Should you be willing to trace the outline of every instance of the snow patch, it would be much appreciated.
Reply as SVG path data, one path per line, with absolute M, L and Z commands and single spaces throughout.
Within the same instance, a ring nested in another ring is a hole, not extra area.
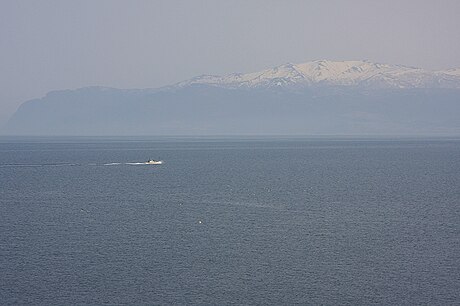
M 249 73 L 235 73 L 224 76 L 208 75 L 203 75 L 178 83 L 173 87 L 184 87 L 198 84 L 229 88 L 269 88 L 273 86 L 280 87 L 306 87 L 318 85 L 349 86 L 356 86 L 386 88 L 416 88 L 441 87 L 460 88 L 460 68 L 441 71 L 430 71 L 419 68 L 377 63 L 366 61 L 335 61 L 320 60 L 299 64 L 293 64 L 289 63 L 261 71 Z

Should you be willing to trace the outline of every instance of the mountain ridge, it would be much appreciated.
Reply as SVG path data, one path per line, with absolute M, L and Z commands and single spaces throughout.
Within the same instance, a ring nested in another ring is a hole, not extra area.
M 2 133 L 8 135 L 221 135 L 399 135 L 460 135 L 460 69 L 456 68 L 439 71 L 430 71 L 419 68 L 359 61 L 334 62 L 330 61 L 316 61 L 302 64 L 286 64 L 254 73 L 237 73 L 224 76 L 199 76 L 167 87 L 140 89 L 120 89 L 96 86 L 50 92 L 44 97 L 24 102 L 10 119 Z
M 222 76 L 216 75 L 202 75 L 175 84 L 171 87 L 182 87 L 194 85 L 202 85 L 217 86 L 227 88 L 271 88 L 275 87 L 294 88 L 301 88 L 319 86 L 351 86 L 367 88 L 460 88 L 460 68 L 433 71 L 420 68 L 389 64 L 375 63 L 368 61 L 338 61 L 319 60 L 298 64 L 289 63 L 256 72 L 246 73 L 233 73 Z

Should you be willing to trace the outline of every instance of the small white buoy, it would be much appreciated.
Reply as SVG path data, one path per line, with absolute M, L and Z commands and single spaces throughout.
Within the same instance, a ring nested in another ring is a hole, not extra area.
M 200 224 L 202 224 L 202 221 L 200 220 L 197 222 Z

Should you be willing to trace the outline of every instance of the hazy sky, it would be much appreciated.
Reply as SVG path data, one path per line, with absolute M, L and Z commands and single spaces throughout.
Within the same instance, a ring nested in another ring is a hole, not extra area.
M 394 0 L 376 1 L 368 0 L 268 1 L 233 0 L 185 1 L 117 1 L 113 0 L 45 1 L 0 0 L 0 124 L 4 123 L 22 101 L 41 96 L 52 90 L 97 85 L 125 88 L 157 87 L 180 81 L 201 74 L 220 74 L 255 71 L 289 62 L 298 63 L 319 59 L 341 60 L 362 59 L 435 69 L 460 67 L 460 0 Z

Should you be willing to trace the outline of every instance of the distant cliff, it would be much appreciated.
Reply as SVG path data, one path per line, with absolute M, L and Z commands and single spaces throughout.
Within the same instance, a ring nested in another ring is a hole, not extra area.
M 357 61 L 343 62 L 317 61 L 298 65 L 287 64 L 257 73 L 222 76 L 202 76 L 160 89 L 124 90 L 101 87 L 92 87 L 52 92 L 43 98 L 24 102 L 10 120 L 2 133 L 12 135 L 210 135 L 279 134 L 309 135 L 314 134 L 359 134 L 363 135 L 402 134 L 460 134 L 460 75 L 458 69 L 432 72 L 421 69 Z

